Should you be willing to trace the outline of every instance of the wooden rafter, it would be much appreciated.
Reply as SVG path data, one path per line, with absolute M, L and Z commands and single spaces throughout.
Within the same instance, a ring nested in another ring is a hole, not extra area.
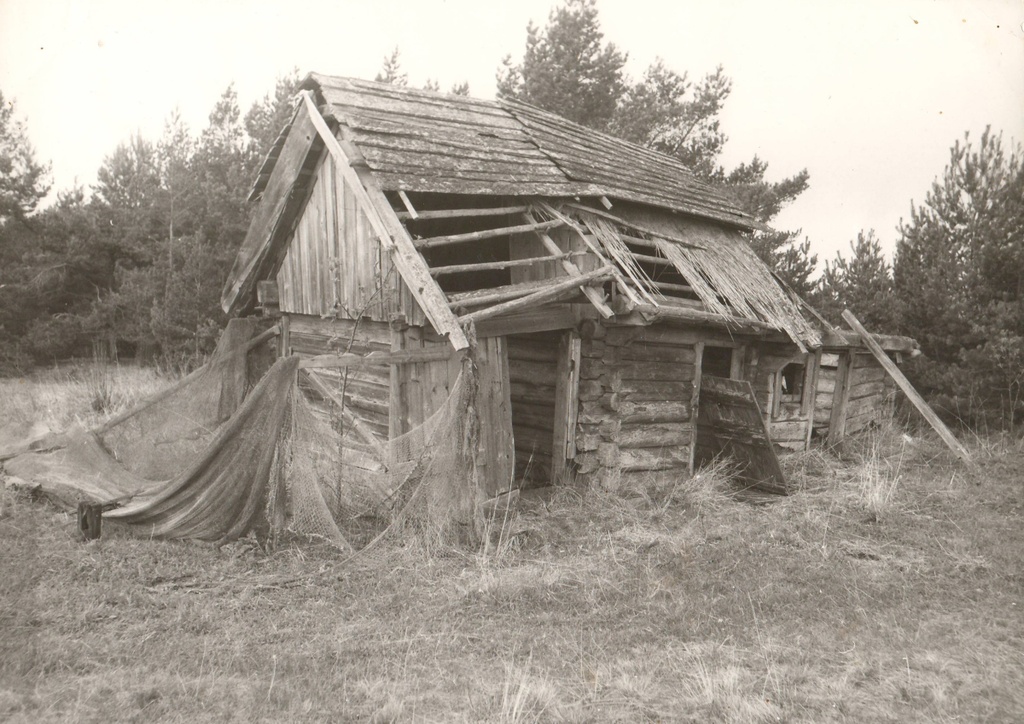
M 504 261 L 487 262 L 431 267 L 430 272 L 432 276 L 437 276 L 457 273 L 504 269 L 508 268 L 534 265 L 545 262 L 566 259 L 586 253 L 584 252 L 569 252 L 564 253 Z
M 418 210 L 415 217 L 408 211 L 398 211 L 395 215 L 401 220 L 414 220 L 418 221 L 442 219 L 451 219 L 509 215 L 521 213 L 527 210 L 527 206 L 504 206 L 502 207 L 457 209 L 435 210 Z
M 480 289 L 467 292 L 449 294 L 449 305 L 453 308 L 460 308 L 470 306 L 479 306 L 525 296 L 539 290 L 546 288 L 552 283 L 552 279 L 542 279 L 497 287 Z
M 502 227 L 466 233 L 441 236 L 414 240 L 413 244 L 418 249 L 433 248 L 439 246 L 470 242 L 491 238 L 542 231 L 564 225 L 561 220 L 539 222 L 508 227 Z
M 564 221 L 569 228 L 576 232 L 584 243 L 602 264 L 612 266 L 613 270 L 613 277 L 618 287 L 632 304 L 642 303 L 641 299 L 627 282 L 622 274 L 602 252 L 601 248 L 590 238 L 579 225 L 568 216 L 552 206 L 543 202 L 539 205 L 546 213 Z M 615 313 L 601 299 L 601 306 L 596 300 L 596 296 L 588 293 L 588 298 L 603 316 L 609 317 Z M 573 276 L 573 270 L 566 268 L 567 273 Z M 528 213 L 527 218 L 533 218 L 532 213 Z M 550 238 L 545 242 L 555 243 Z M 580 271 L 576 267 L 576 272 Z

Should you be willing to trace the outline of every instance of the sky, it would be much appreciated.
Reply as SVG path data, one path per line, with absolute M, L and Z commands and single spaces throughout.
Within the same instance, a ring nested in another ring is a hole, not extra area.
M 776 228 L 802 231 L 823 261 L 845 251 L 860 230 L 874 229 L 888 252 L 894 247 L 899 219 L 909 217 L 912 200 L 919 203 L 948 162 L 950 146 L 967 132 L 977 138 L 988 124 L 1004 134 L 1004 142 L 1024 142 L 1024 0 L 597 0 L 604 37 L 630 56 L 625 70 L 635 79 L 659 56 L 670 68 L 698 79 L 721 64 L 734 83 L 720 121 L 728 139 L 722 159 L 727 169 L 756 155 L 769 163 L 768 179 L 778 180 L 808 168 L 811 187 L 775 219 Z M 505 54 L 521 59 L 529 20 L 543 26 L 556 0 L 295 0 L 272 2 L 261 0 L 0 0 L 0 89 L 25 122 L 39 159 L 51 163 L 55 190 L 93 184 L 104 157 L 134 132 L 156 141 L 174 108 L 198 133 L 219 96 L 233 82 L 243 111 L 292 69 L 372 79 L 396 46 L 412 86 L 436 79 L 444 88 L 468 80 L 472 96 L 494 96 L 496 70 Z

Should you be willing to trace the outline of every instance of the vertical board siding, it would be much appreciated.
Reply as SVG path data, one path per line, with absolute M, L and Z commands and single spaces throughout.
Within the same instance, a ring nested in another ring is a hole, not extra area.
M 414 321 L 423 317 L 408 291 L 404 290 L 390 260 L 373 234 L 369 223 L 348 183 L 337 171 L 331 158 L 326 156 L 318 167 L 311 185 L 310 195 L 296 224 L 277 275 L 281 311 L 306 315 L 331 315 L 351 319 L 362 317 L 375 321 L 386 321 L 395 313 Z
M 506 342 L 504 336 L 479 339 L 476 360 L 479 387 L 476 402 L 476 408 L 480 417 L 480 432 L 478 453 L 479 483 L 486 500 L 512 489 L 513 485 L 515 450 L 510 394 L 510 373 Z
M 390 426 L 392 437 L 408 432 L 425 421 L 446 402 L 461 370 L 461 356 L 451 349 L 452 354 L 449 359 L 393 365 L 391 373 L 391 385 L 393 405 L 391 413 Z M 450 349 L 448 341 L 421 326 L 393 330 L 391 337 L 391 351 L 399 351 L 442 347 Z

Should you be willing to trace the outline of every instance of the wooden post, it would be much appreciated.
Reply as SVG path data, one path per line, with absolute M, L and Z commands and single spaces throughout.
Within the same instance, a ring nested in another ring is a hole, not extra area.
M 103 504 L 95 503 L 80 502 L 78 505 L 78 526 L 84 540 L 94 540 L 101 538 Z
M 695 453 L 698 433 L 700 396 L 702 381 L 702 362 L 705 343 L 699 340 L 694 346 L 694 374 L 693 391 L 691 401 L 691 423 L 692 427 L 690 457 L 688 466 L 690 475 L 695 473 Z
M 808 370 L 805 376 L 804 389 L 804 413 L 808 418 L 804 449 L 809 451 L 813 433 L 815 412 L 817 396 L 817 381 L 821 363 L 822 352 L 819 348 L 815 353 L 807 355 Z
M 893 379 L 922 415 L 948 446 L 952 450 L 965 462 L 972 463 L 970 455 L 967 451 L 919 394 L 886 353 L 849 310 L 844 310 L 842 314 L 843 319 L 858 333 L 865 344 L 880 364 Z
M 829 429 L 827 440 L 828 445 L 834 445 L 839 443 L 845 435 L 846 421 L 846 411 L 848 404 L 852 385 L 853 365 L 854 354 L 851 349 L 838 354 L 838 360 L 832 406 L 830 414 Z
M 554 421 L 553 428 L 553 440 L 551 460 L 551 484 L 557 484 L 564 475 L 566 460 L 575 458 L 575 432 L 578 406 L 579 374 L 581 343 L 579 335 L 574 331 L 567 331 L 560 337 L 556 363 Z

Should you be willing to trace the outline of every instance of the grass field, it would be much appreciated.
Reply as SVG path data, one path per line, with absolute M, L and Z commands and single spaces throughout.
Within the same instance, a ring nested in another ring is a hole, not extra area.
M 764 505 L 732 498 L 726 470 L 712 470 L 672 487 L 615 494 L 564 488 L 548 500 L 528 500 L 486 551 L 425 551 L 414 544 L 345 565 L 325 547 L 286 548 L 267 553 L 248 540 L 222 548 L 145 539 L 108 525 L 100 541 L 80 543 L 72 517 L 6 488 L 0 497 L 0 721 L 568 721 L 881 722 L 1024 721 L 1024 443 L 1011 437 L 974 441 L 975 468 L 964 468 L 935 441 L 886 430 L 832 453 L 814 452 L 788 458 L 784 465 L 799 491 Z M 88 385 L 77 412 L 63 401 L 51 407 L 54 424 L 110 414 L 93 409 L 95 386 Z

